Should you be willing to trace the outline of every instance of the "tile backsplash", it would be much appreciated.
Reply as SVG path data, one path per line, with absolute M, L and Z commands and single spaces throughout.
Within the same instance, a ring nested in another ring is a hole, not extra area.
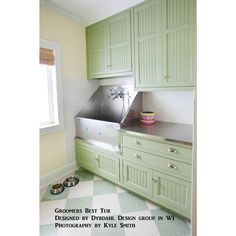
M 155 119 L 158 120 L 163 121 L 180 123 L 189 124 L 193 124 L 194 110 L 194 91 L 156 91 L 154 92 L 144 92 L 143 100 L 143 104 L 144 110 L 149 111 L 155 111 Z

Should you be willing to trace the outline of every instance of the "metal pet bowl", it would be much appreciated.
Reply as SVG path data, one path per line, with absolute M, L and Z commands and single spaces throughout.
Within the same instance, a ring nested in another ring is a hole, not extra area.
M 54 184 L 51 189 L 51 194 L 56 195 L 62 193 L 64 190 L 64 186 L 60 183 L 56 183 L 58 184 Z
M 78 185 L 79 179 L 80 178 L 74 177 L 68 177 L 70 178 L 66 178 L 66 179 L 63 183 L 64 186 L 67 187 L 72 187 L 76 185 L 77 183 Z

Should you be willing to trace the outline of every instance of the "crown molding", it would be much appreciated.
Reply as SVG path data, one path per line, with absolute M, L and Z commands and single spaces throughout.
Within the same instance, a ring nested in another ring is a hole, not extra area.
M 59 6 L 53 3 L 46 0 L 40 0 L 40 6 L 42 6 L 49 10 L 50 10 L 71 20 L 84 26 L 86 26 L 86 23 L 81 17 L 74 13 Z

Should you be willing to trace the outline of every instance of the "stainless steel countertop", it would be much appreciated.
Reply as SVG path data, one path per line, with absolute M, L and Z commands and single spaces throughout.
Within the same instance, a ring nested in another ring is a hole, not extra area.
M 139 122 L 137 122 L 133 124 L 122 127 L 121 128 L 121 132 L 131 133 L 135 133 L 139 135 L 147 135 L 151 137 L 152 138 L 165 141 L 169 141 L 192 146 L 193 138 L 193 125 L 175 123 L 159 121 L 157 121 L 152 125 L 144 125 Z

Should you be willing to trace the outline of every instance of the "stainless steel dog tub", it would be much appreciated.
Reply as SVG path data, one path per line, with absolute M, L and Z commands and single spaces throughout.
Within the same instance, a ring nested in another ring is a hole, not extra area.
M 84 107 L 75 117 L 76 137 L 80 138 L 99 146 L 110 149 L 114 151 L 119 152 L 120 147 L 119 138 L 119 129 L 124 125 L 128 123 L 134 122 L 139 118 L 140 114 L 139 114 L 142 109 L 142 94 L 134 91 L 133 85 L 120 85 L 112 86 L 100 86 L 95 92 Z

